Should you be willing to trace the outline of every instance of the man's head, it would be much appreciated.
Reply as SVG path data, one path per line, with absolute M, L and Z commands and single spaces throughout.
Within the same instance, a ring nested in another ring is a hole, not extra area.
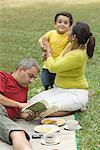
M 38 74 L 39 74 L 40 68 L 37 62 L 32 58 L 26 58 L 22 60 L 22 62 L 21 60 L 17 66 L 16 71 L 12 74 L 13 76 L 19 84 L 19 85 L 23 87 L 27 87 L 30 83 L 32 83 L 35 78 L 37 78 Z

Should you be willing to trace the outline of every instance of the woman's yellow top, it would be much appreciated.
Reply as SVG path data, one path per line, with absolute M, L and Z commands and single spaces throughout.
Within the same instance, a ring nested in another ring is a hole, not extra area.
M 88 89 L 88 85 L 87 81 L 85 77 L 85 73 L 87 58 L 86 50 L 76 49 L 74 50 L 73 50 L 67 53 L 63 56 L 63 52 L 57 57 L 54 59 L 53 57 L 49 57 L 46 62 L 47 67 L 50 72 L 55 73 L 56 73 L 55 84 L 57 87 L 66 88 L 75 88 L 84 89 Z

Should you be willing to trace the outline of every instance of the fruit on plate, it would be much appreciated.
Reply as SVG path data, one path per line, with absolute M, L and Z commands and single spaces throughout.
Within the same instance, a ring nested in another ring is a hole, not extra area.
M 58 121 L 54 120 L 46 119 L 48 120 L 44 120 L 43 123 L 46 124 L 57 124 L 57 122 Z
M 60 126 L 65 124 L 65 120 L 64 119 L 56 118 L 46 118 L 42 120 L 41 123 L 47 125 L 48 124 L 52 124 Z

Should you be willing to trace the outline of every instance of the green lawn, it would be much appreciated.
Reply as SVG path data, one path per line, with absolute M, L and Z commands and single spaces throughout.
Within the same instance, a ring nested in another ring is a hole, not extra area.
M 21 7 L 14 7 L 10 7 L 2 2 L 0 6 L 0 70 L 2 70 L 10 72 L 14 71 L 15 67 L 15 66 L 19 60 L 27 56 L 29 56 L 33 57 L 41 64 L 42 64 L 41 53 L 37 42 L 40 37 L 46 32 L 53 28 L 53 21 L 55 14 L 59 11 L 63 11 L 67 10 L 67 11 L 71 12 L 74 18 L 74 22 L 80 20 L 89 23 L 96 39 L 95 57 L 91 60 L 88 61 L 88 64 L 86 73 L 88 80 L 90 84 L 91 94 L 89 103 L 85 112 L 76 114 L 77 118 L 82 126 L 82 130 L 78 131 L 77 133 L 78 149 L 81 150 L 99 150 L 100 148 L 100 144 L 99 146 L 100 141 L 99 126 L 100 122 L 99 121 L 99 105 L 100 89 L 99 91 L 100 84 L 100 80 L 99 75 L 100 71 L 99 67 L 100 59 L 100 3 L 87 4 L 85 5 L 79 4 L 75 5 L 75 4 L 71 5 L 63 2 L 61 0 L 60 4 L 55 2 L 54 4 L 50 3 L 51 4 L 45 3 L 36 3 L 29 5 L 21 5 Z M 42 89 L 43 89 L 39 80 L 34 83 L 35 85 L 30 86 L 29 97 L 31 97 Z

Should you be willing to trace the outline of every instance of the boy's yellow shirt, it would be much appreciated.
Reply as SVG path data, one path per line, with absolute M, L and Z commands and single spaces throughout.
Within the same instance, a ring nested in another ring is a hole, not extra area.
M 48 32 L 42 37 L 46 37 L 49 42 L 50 45 L 52 49 L 52 54 L 53 58 L 55 58 L 60 55 L 60 54 L 64 49 L 68 43 L 68 39 L 67 32 L 63 34 L 59 34 L 56 30 L 52 30 Z M 46 69 L 47 67 L 45 63 L 45 62 L 44 60 L 43 67 L 44 68 Z

